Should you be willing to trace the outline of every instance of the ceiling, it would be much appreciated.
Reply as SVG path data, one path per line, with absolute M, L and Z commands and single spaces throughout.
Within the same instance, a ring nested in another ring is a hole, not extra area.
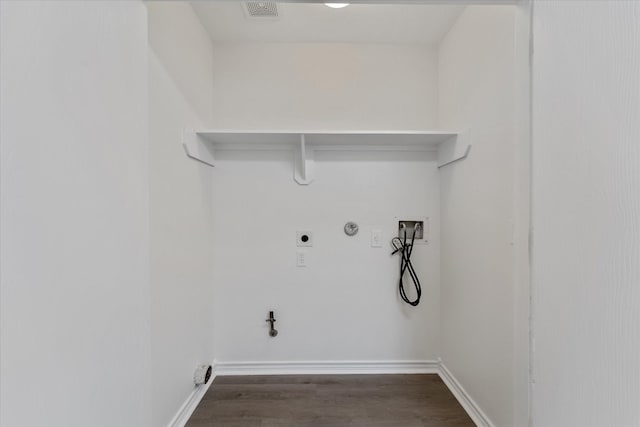
M 373 4 L 354 4 L 341 9 L 333 9 L 321 4 L 278 3 L 279 18 L 247 18 L 241 2 L 191 1 L 193 7 L 213 41 L 254 42 L 339 42 L 362 43 L 404 43 L 437 44 L 456 20 L 464 7 L 459 5 L 430 5 L 408 4 L 387 5 Z

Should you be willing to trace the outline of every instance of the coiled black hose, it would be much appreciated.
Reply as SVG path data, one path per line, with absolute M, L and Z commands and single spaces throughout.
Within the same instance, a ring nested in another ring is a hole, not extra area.
M 417 275 L 411 262 L 411 255 L 413 250 L 416 232 L 416 228 L 414 228 L 410 243 L 407 245 L 407 233 L 405 232 L 402 242 L 399 238 L 394 238 L 392 242 L 395 249 L 393 254 L 400 252 L 401 256 L 399 286 L 398 286 L 400 295 L 404 302 L 412 306 L 416 306 L 419 304 L 421 296 L 421 285 Z M 415 300 L 410 300 L 406 293 L 403 278 L 407 271 L 408 271 L 416 291 L 416 296 Z

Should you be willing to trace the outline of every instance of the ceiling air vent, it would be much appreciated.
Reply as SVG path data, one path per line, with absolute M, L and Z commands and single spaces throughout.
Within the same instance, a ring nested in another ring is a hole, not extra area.
M 242 2 L 246 13 L 249 18 L 278 18 L 278 10 L 276 2 L 268 2 L 251 1 L 247 2 Z

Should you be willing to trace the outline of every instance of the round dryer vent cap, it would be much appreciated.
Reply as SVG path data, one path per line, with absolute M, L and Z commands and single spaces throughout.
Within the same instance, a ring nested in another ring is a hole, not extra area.
M 209 365 L 201 365 L 196 368 L 194 375 L 194 384 L 198 385 L 205 384 L 208 382 L 212 374 L 212 367 Z

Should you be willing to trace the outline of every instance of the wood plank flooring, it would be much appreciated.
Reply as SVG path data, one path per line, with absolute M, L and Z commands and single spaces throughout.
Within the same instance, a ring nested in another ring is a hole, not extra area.
M 437 375 L 288 375 L 284 376 L 231 376 L 217 377 L 188 422 L 186 427 L 255 427 L 311 426 L 324 427 L 352 426 L 369 427 L 395 426 L 402 427 L 427 426 L 432 427 L 473 427 L 474 424 L 445 385 Z

